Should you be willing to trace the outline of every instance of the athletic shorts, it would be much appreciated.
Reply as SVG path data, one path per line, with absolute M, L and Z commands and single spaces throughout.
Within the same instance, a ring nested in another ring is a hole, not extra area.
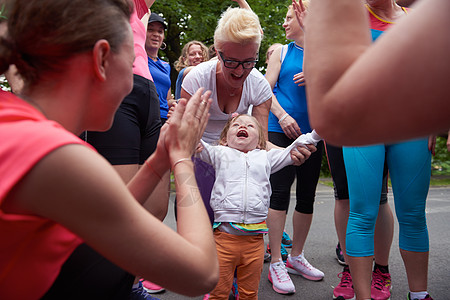
M 76 300 L 81 299 L 114 300 L 128 299 L 135 277 L 109 261 L 85 244 L 81 244 L 74 251 L 63 265 L 58 276 L 51 287 L 40 300 L 48 300 L 71 299 Z

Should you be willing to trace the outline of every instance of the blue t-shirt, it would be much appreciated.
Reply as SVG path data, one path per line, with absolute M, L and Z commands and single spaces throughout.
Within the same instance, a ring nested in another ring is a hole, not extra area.
M 181 95 L 181 87 L 183 80 L 184 70 L 185 72 L 186 68 L 183 68 L 179 73 L 176 81 L 175 98 L 175 99 L 179 99 Z
M 288 46 L 288 49 L 285 57 L 281 65 L 279 76 L 277 82 L 277 87 L 276 96 L 279 103 L 290 116 L 295 119 L 303 133 L 307 133 L 312 131 L 309 120 L 307 107 L 305 86 L 300 87 L 294 82 L 293 77 L 294 75 L 303 71 L 303 48 L 295 44 L 295 42 L 291 42 Z M 281 127 L 278 123 L 278 118 L 270 112 L 269 116 L 268 129 L 269 132 L 275 132 L 284 133 Z
M 148 63 L 149 69 L 154 81 L 159 99 L 160 105 L 160 113 L 162 119 L 167 119 L 168 108 L 167 97 L 168 92 L 171 86 L 170 73 L 170 67 L 169 63 L 165 62 L 158 58 L 156 62 L 149 58 L 148 59 Z

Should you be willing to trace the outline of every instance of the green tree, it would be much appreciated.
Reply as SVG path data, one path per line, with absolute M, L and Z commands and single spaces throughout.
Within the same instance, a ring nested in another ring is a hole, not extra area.
M 162 15 L 166 21 L 168 25 L 165 42 L 168 46 L 159 53 L 172 66 L 171 78 L 173 91 L 175 85 L 177 73 L 173 65 L 180 55 L 183 45 L 192 40 L 199 40 L 208 46 L 213 44 L 213 37 L 214 31 L 221 14 L 230 6 L 236 7 L 237 3 L 233 1 L 209 0 L 196 1 L 188 0 L 183 1 L 173 0 L 168 0 L 164 1 L 156 1 L 151 11 Z M 287 0 L 280 1 L 254 0 L 247 1 L 254 11 L 259 17 L 264 33 L 264 37 L 260 48 L 259 61 L 257 68 L 261 70 L 265 70 L 265 54 L 268 47 L 274 43 L 286 43 L 284 31 L 282 27 L 288 6 L 292 2 Z

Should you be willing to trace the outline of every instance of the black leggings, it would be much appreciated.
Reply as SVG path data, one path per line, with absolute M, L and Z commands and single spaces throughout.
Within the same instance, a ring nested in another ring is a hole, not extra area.
M 297 177 L 296 198 L 297 201 L 295 209 L 298 212 L 306 214 L 312 214 L 315 198 L 315 193 L 320 173 L 323 148 L 323 143 L 322 141 L 317 144 L 317 151 L 311 154 L 310 158 L 305 161 L 306 162 L 299 166 L 288 166 L 275 173 L 272 174 L 270 178 L 272 193 L 270 201 L 270 208 L 275 210 L 286 211 L 288 210 L 290 199 L 290 193 L 291 187 L 296 177 Z M 290 139 L 283 133 L 269 132 L 269 141 L 278 146 L 282 147 L 286 147 L 291 144 L 294 140 Z
M 325 143 L 325 148 L 328 160 L 329 168 L 332 176 L 333 184 L 334 188 L 335 200 L 349 200 L 349 195 L 347 178 L 343 155 L 342 147 L 332 145 L 328 143 Z M 387 162 L 385 161 L 384 169 L 383 171 L 382 188 L 380 202 L 381 205 L 387 203 L 388 183 L 388 171 Z
M 59 274 L 52 286 L 41 299 L 47 300 L 58 299 L 94 299 L 116 300 L 128 299 L 135 277 L 109 261 L 85 244 L 80 244 L 63 265 Z
M 131 93 L 125 97 L 115 115 L 112 127 L 107 132 L 87 132 L 85 139 L 90 144 L 113 165 L 142 164 L 155 150 L 159 136 L 161 125 L 159 101 L 155 86 L 153 82 L 145 78 L 135 74 L 134 76 L 133 89 Z

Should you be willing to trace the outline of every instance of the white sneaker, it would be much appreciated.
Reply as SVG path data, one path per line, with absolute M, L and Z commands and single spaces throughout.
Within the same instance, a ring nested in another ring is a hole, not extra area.
M 289 254 L 286 264 L 286 268 L 288 272 L 293 274 L 300 275 L 307 279 L 315 281 L 322 280 L 324 276 L 324 273 L 311 265 L 304 256 L 303 250 L 299 256 L 293 257 Z
M 272 284 L 273 288 L 277 293 L 284 294 L 290 294 L 295 293 L 295 287 L 290 277 L 289 276 L 285 266 L 281 259 L 276 263 L 270 264 L 269 270 L 268 279 Z

